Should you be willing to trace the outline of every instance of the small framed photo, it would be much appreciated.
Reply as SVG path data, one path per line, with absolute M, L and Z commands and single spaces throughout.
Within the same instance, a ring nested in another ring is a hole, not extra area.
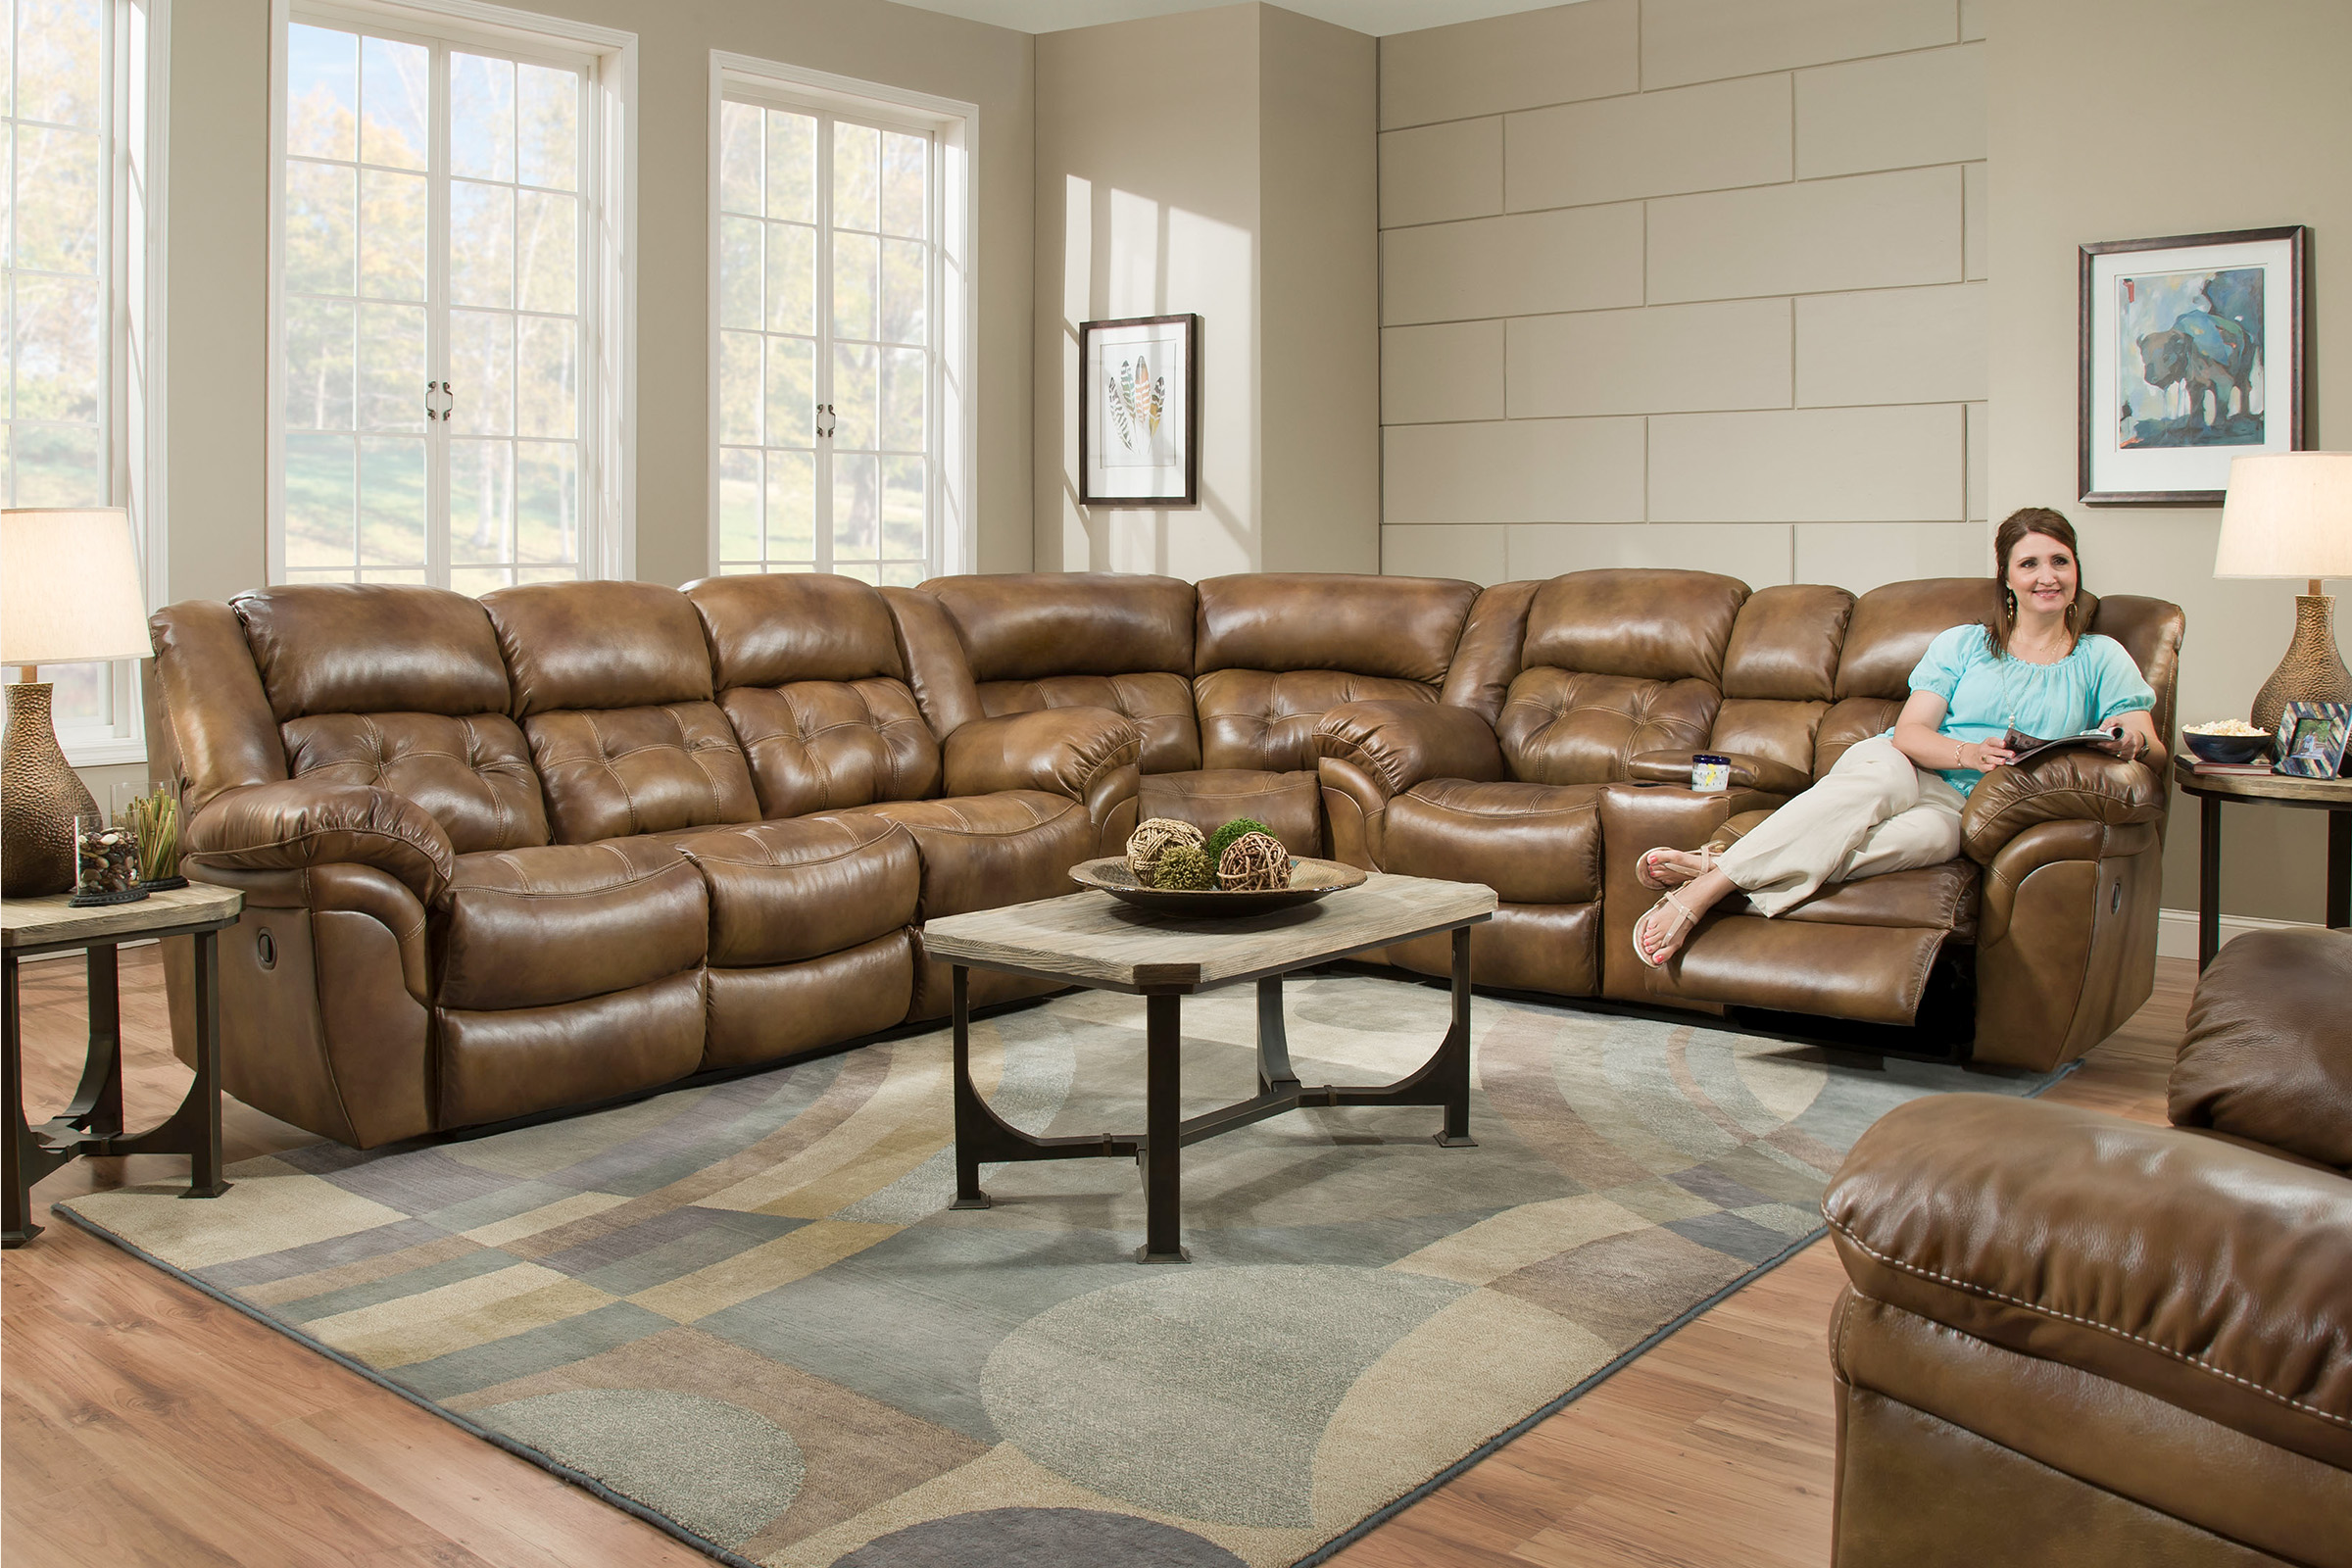
M 2080 494 L 2084 503 L 2139 505 L 2220 504 L 2232 457 L 2305 448 L 2307 228 L 2297 225 L 2082 245 L 2079 263 Z
M 1192 507 L 1200 505 L 1200 316 L 1190 314 L 1083 322 L 1081 328 L 1080 503 L 1087 506 Z
M 2319 778 L 2333 778 L 2343 769 L 2348 738 L 2352 738 L 2352 703 L 2293 702 L 2282 712 L 2276 741 L 2275 773 Z

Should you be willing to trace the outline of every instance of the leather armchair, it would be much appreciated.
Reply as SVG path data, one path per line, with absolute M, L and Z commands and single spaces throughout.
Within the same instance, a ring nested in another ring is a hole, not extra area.
M 2342 1008 L 2352 990 L 2352 935 L 2278 930 L 2239 937 L 2206 970 L 2173 1080 L 2170 1127 L 2149 1127 L 2085 1109 L 1993 1096 L 1931 1097 L 1892 1110 L 1858 1141 L 1823 1200 L 1850 1283 L 1832 1317 L 1831 1344 L 1839 1402 L 1836 1568 L 1936 1568 L 1963 1564 L 2352 1564 L 2352 1032 Z

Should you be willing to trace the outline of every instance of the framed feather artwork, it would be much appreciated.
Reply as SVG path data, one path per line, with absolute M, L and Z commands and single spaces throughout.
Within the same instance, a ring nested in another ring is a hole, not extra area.
M 1082 322 L 1081 327 L 1080 504 L 1144 508 L 1199 506 L 1199 412 L 1200 316 L 1189 314 Z

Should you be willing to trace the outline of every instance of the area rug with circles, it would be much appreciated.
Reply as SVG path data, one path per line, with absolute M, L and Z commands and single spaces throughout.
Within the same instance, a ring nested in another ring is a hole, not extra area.
M 188 1203 L 172 1184 L 76 1197 L 58 1211 L 458 1423 L 563 1474 L 730 1563 L 878 1568 L 1278 1565 L 1314 1561 L 1816 1237 L 1820 1191 L 1860 1131 L 1900 1101 L 1950 1090 L 2033 1094 L 2050 1081 L 1836 1053 L 1706 1027 L 1482 998 L 1473 1005 L 1475 1149 L 1438 1148 L 1431 1108 L 1322 1108 L 1283 1115 L 1187 1150 L 1183 1173 L 1189 1266 L 1140 1267 L 1130 1258 L 1145 1222 L 1139 1170 L 1119 1159 L 984 1166 L 994 1208 L 955 1212 L 949 1036 L 939 1031 L 560 1121 L 466 1140 L 365 1153 L 326 1143 L 235 1165 L 222 1198 Z M 1087 991 L 974 1025 L 975 1078 L 1004 1117 L 1033 1134 L 1140 1130 L 1146 1024 L 1141 1000 Z M 1295 978 L 1288 991 L 1290 1050 L 1305 1082 L 1387 1082 L 1426 1059 L 1446 1026 L 1445 991 L 1376 976 Z M 1187 1113 L 1254 1093 L 1255 992 L 1244 986 L 1185 1003 Z

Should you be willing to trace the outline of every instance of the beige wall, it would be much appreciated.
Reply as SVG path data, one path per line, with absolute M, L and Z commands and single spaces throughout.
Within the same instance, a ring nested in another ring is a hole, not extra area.
M 1037 40 L 1036 243 L 1036 558 L 1039 568 L 1156 571 L 1192 578 L 1254 569 L 1378 570 L 1377 328 L 1373 240 L 1375 44 L 1366 36 L 1255 3 L 1039 35 Z M 1086 320 L 1191 312 L 1201 315 L 1201 505 L 1197 509 L 1081 508 L 1077 502 L 1078 324 Z
M 2080 528 L 2086 572 L 2096 590 L 2150 594 L 2181 604 L 2189 620 L 2179 703 L 2183 721 L 2242 714 L 2286 647 L 2296 584 L 2212 578 L 2219 510 L 2084 507 L 2070 501 L 2077 493 L 2077 248 L 2080 243 L 2305 222 L 2314 229 L 2309 445 L 2352 447 L 2352 188 L 2342 158 L 2352 141 L 2352 96 L 2343 91 L 2342 67 L 2352 56 L 2352 9 L 2337 0 L 2278 0 L 2217 11 L 2189 0 L 1986 0 L 1991 172 L 1990 498 L 1993 515 L 2027 503 L 2059 505 Z M 2320 812 L 2227 808 L 2224 912 L 2296 920 L 2322 917 L 2325 834 Z M 2194 802 L 2178 802 L 2167 853 L 2165 904 L 2189 908 L 2197 902 Z M 2210 94 L 2212 114 L 2183 113 L 2181 95 L 2158 83 Z
M 1605 565 L 1705 565 L 1761 584 L 1809 579 L 1865 588 L 1893 579 L 1984 569 L 1981 450 L 1984 406 L 1984 45 L 1962 0 L 1588 0 L 1581 4 L 1396 35 L 1382 40 L 1381 215 L 1383 261 L 1384 569 L 1502 580 Z
M 739 0 L 652 8 L 628 0 L 553 0 L 534 9 L 638 33 L 636 572 L 644 579 L 676 583 L 708 571 L 708 166 L 710 52 L 716 48 L 975 103 L 980 107 L 979 212 L 978 526 L 982 569 L 1026 569 L 1031 560 L 1029 484 L 1032 39 L 1026 34 L 874 0 Z M 269 0 L 178 0 L 173 16 L 170 171 L 170 595 L 220 598 L 264 580 L 269 78 Z

